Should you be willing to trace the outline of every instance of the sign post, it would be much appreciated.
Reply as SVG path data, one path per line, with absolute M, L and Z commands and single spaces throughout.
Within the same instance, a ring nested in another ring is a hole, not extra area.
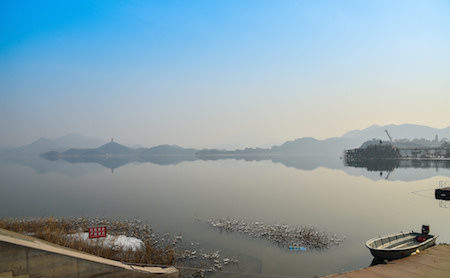
M 101 227 L 95 227 L 89 228 L 89 237 L 90 239 L 95 238 L 106 237 L 107 231 L 106 225 Z

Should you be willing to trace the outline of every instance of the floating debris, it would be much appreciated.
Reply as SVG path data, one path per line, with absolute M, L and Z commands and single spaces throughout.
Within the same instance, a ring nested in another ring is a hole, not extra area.
M 207 220 L 197 220 L 201 222 L 206 222 L 209 226 L 217 229 L 222 232 L 240 233 L 253 238 L 258 238 L 267 240 L 283 248 L 287 248 L 291 250 L 307 251 L 307 247 L 310 249 L 322 249 L 327 248 L 331 245 L 338 245 L 345 239 L 334 235 L 330 235 L 324 232 L 320 231 L 313 227 L 283 224 L 266 224 L 262 222 L 246 222 L 242 220 L 219 218 L 217 219 L 211 218 Z
M 234 258 L 226 257 L 222 259 L 219 250 L 209 252 L 201 249 L 192 251 L 193 250 L 186 249 L 184 250 L 178 250 L 177 252 L 175 265 L 182 268 L 184 267 L 188 267 L 183 270 L 182 275 L 184 277 L 204 277 L 206 273 L 215 272 L 223 269 L 225 265 L 237 264 L 238 260 Z
M 296 251 L 307 251 L 307 248 L 306 247 L 290 246 L 289 245 L 289 250 Z
M 224 265 L 233 264 L 237 264 L 238 261 L 236 259 L 230 258 L 225 258 L 223 259 L 223 263 Z

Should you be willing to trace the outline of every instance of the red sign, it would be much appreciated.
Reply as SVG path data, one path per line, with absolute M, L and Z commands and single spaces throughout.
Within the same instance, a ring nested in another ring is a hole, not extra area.
M 89 228 L 89 238 L 95 238 L 106 237 L 107 230 L 106 226 L 102 226 L 104 227 L 97 227 Z

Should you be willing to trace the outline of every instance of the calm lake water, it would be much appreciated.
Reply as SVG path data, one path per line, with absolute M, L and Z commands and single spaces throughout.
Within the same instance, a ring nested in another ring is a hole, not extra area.
M 275 158 L 271 160 L 248 161 L 231 159 L 208 161 L 180 161 L 115 164 L 112 170 L 97 163 L 71 163 L 64 161 L 49 161 L 36 157 L 2 158 L 0 162 L 0 217 L 67 216 L 137 217 L 148 221 L 157 233 L 168 232 L 173 235 L 182 235 L 184 240 L 199 242 L 205 249 L 220 250 L 222 254 L 236 257 L 239 261 L 238 266 L 224 267 L 229 271 L 310 277 L 355 269 L 371 265 L 372 257 L 364 245 L 366 240 L 375 236 L 403 231 L 418 230 L 424 222 L 430 224 L 432 233 L 440 234 L 438 242 L 450 242 L 450 207 L 450 202 L 434 200 L 434 190 L 441 181 L 450 181 L 450 168 L 398 168 L 391 172 L 371 172 L 363 168 L 344 167 L 339 157 L 329 156 Z M 252 239 L 242 235 L 221 233 L 206 226 L 196 223 L 195 218 L 205 219 L 211 217 L 239 218 L 248 221 L 262 221 L 266 223 L 283 223 L 313 226 L 328 233 L 347 237 L 343 243 L 322 251 L 294 252 L 277 247 L 265 241 Z M 215 273 L 213 277 L 227 277 L 230 273 Z

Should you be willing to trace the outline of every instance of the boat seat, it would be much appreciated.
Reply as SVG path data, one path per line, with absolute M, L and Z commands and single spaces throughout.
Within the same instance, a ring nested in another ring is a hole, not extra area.
M 410 242 L 411 244 L 411 240 L 415 238 L 415 236 L 407 236 L 405 237 L 401 237 L 394 240 L 391 240 L 382 244 L 377 246 L 377 248 L 384 249 L 398 249 L 407 246 Z
M 406 247 L 411 246 L 418 244 L 415 242 L 409 241 L 400 245 L 394 246 L 388 249 L 394 249 L 392 250 L 399 249 Z

